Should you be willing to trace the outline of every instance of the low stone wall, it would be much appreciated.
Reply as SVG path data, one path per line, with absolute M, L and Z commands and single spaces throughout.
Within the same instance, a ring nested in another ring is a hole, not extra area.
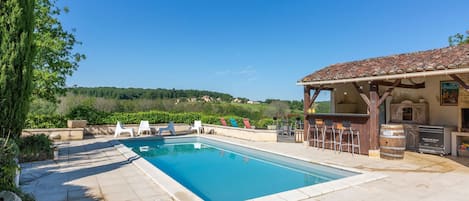
M 84 135 L 84 134 L 91 135 L 114 135 L 116 125 L 89 125 L 84 128 L 62 128 L 40 129 L 23 129 L 22 135 L 24 136 L 40 134 L 46 134 L 50 139 L 57 140 L 82 140 Z M 176 124 L 174 125 L 176 133 L 180 134 L 185 133 L 189 133 L 189 125 L 183 124 Z M 150 125 L 152 128 L 152 134 L 156 134 L 158 132 L 158 128 L 163 127 L 167 127 L 167 124 L 159 124 L 155 125 Z M 126 124 L 125 127 L 128 128 L 132 128 L 135 134 L 137 134 L 139 125 L 137 124 Z M 164 132 L 163 135 L 169 134 L 169 132 Z M 124 133 L 121 135 L 129 135 Z
M 89 125 L 84 128 L 64 128 L 42 129 L 23 129 L 22 135 L 47 134 L 51 139 L 60 140 L 82 140 L 84 134 L 91 135 L 114 135 L 115 129 L 115 125 Z M 276 130 L 254 129 L 239 128 L 233 127 L 215 125 L 207 124 L 203 125 L 205 133 L 214 132 L 214 134 L 254 141 L 271 142 L 277 142 L 277 135 Z M 189 125 L 183 124 L 174 124 L 176 133 L 181 134 L 190 133 Z M 151 125 L 153 134 L 157 133 L 159 127 L 167 127 L 167 124 L 157 124 L 155 125 Z M 137 124 L 126 124 L 124 128 L 132 128 L 135 134 L 137 134 L 139 125 Z M 169 134 L 167 131 L 163 135 Z M 123 135 L 127 135 L 125 132 Z
M 24 136 L 40 134 L 44 134 L 55 140 L 82 140 L 83 138 L 84 132 L 84 128 L 54 128 L 52 129 L 23 129 L 22 134 Z
M 88 125 L 84 130 L 85 134 L 96 135 L 114 135 L 116 125 Z M 181 133 L 190 132 L 189 129 L 190 126 L 185 124 L 174 124 L 174 127 L 177 134 Z M 162 128 L 167 127 L 167 124 L 154 124 L 149 126 L 152 127 L 152 134 L 156 134 L 158 132 L 158 128 Z M 137 134 L 139 126 L 139 124 L 125 124 L 124 127 L 127 128 L 132 128 L 134 132 L 134 134 Z M 123 133 L 123 135 L 128 135 L 125 133 Z
M 237 138 L 253 141 L 272 142 L 277 142 L 277 135 L 276 130 L 254 129 L 239 128 L 233 127 L 214 125 L 208 124 L 204 124 L 203 127 L 204 127 L 204 131 L 205 133 L 209 133 L 214 132 L 214 134 L 219 135 Z

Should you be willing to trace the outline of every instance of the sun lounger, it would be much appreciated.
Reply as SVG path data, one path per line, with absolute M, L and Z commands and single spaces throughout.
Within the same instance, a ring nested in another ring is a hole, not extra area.
M 159 128 L 158 133 L 158 135 L 161 135 L 162 132 L 167 130 L 168 131 L 172 134 L 170 135 L 175 135 L 174 123 L 173 122 L 169 122 L 168 126 L 163 128 Z
M 128 132 L 129 134 L 130 132 L 131 137 L 134 137 L 133 130 L 132 128 L 123 128 L 125 127 L 121 124 L 122 123 L 118 121 L 115 129 L 115 133 L 114 137 L 116 137 L 122 133 Z
M 248 118 L 243 118 L 243 121 L 245 128 L 251 129 L 252 127 L 251 126 Z
M 230 118 L 230 122 L 232 127 L 238 127 L 238 125 L 235 119 L 234 118 Z
M 144 131 L 148 131 L 149 134 L 152 134 L 151 129 L 152 128 L 149 124 L 149 121 L 141 121 L 139 127 L 137 134 L 137 135 L 141 135 L 139 134 L 146 132 Z
M 189 129 L 191 130 L 189 131 L 196 130 L 198 135 L 199 134 L 200 134 L 202 130 L 202 122 L 199 120 L 195 120 L 197 121 L 194 121 L 193 127 L 192 125 Z
M 227 126 L 227 124 L 224 118 L 222 118 L 224 117 L 220 118 L 221 125 L 223 126 Z

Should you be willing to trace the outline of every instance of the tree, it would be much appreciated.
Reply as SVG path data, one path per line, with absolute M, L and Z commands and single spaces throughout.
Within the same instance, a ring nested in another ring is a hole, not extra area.
M 466 35 L 465 35 L 458 33 L 454 35 L 449 37 L 448 40 L 450 46 L 465 44 L 469 44 L 469 29 L 467 32 L 466 30 Z
M 36 23 L 34 35 L 35 37 L 35 44 L 37 48 L 37 53 L 33 63 L 34 70 L 33 79 L 34 88 L 33 92 L 33 96 L 53 102 L 57 102 L 57 95 L 61 95 L 65 94 L 66 77 L 71 76 L 78 67 L 78 63 L 83 59 L 85 59 L 85 55 L 73 52 L 74 45 L 82 44 L 76 39 L 73 33 L 65 30 L 57 17 L 63 12 L 68 13 L 68 8 L 60 9 L 55 6 L 56 0 L 35 0 L 37 5 L 34 11 Z
M 33 69 L 32 64 L 35 54 L 35 50 L 33 42 L 34 15 L 33 17 L 34 0 L 2 0 L 0 3 L 0 131 L 3 138 L 11 135 L 15 138 L 19 137 L 24 124 L 29 105 L 32 86 L 31 84 Z
M 272 101 L 269 105 L 265 112 L 265 115 L 268 116 L 280 118 L 286 118 L 287 116 L 291 111 L 289 107 L 288 103 L 287 103 L 283 101 Z

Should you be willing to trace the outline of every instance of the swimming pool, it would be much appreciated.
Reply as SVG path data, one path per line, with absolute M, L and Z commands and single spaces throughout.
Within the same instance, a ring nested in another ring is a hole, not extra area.
M 185 137 L 179 138 L 153 140 L 137 139 L 121 140 L 121 142 L 142 157 L 204 200 L 245 200 L 330 181 L 359 174 L 359 173 L 344 170 L 306 162 L 270 153 L 199 137 Z

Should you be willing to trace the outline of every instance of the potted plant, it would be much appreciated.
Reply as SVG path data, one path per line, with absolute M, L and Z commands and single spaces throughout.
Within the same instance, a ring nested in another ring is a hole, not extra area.
M 277 125 L 275 124 L 270 124 L 272 125 L 267 125 L 267 129 L 270 130 L 276 130 L 277 129 Z M 277 117 L 275 116 L 272 118 L 274 123 L 278 122 L 277 121 Z

